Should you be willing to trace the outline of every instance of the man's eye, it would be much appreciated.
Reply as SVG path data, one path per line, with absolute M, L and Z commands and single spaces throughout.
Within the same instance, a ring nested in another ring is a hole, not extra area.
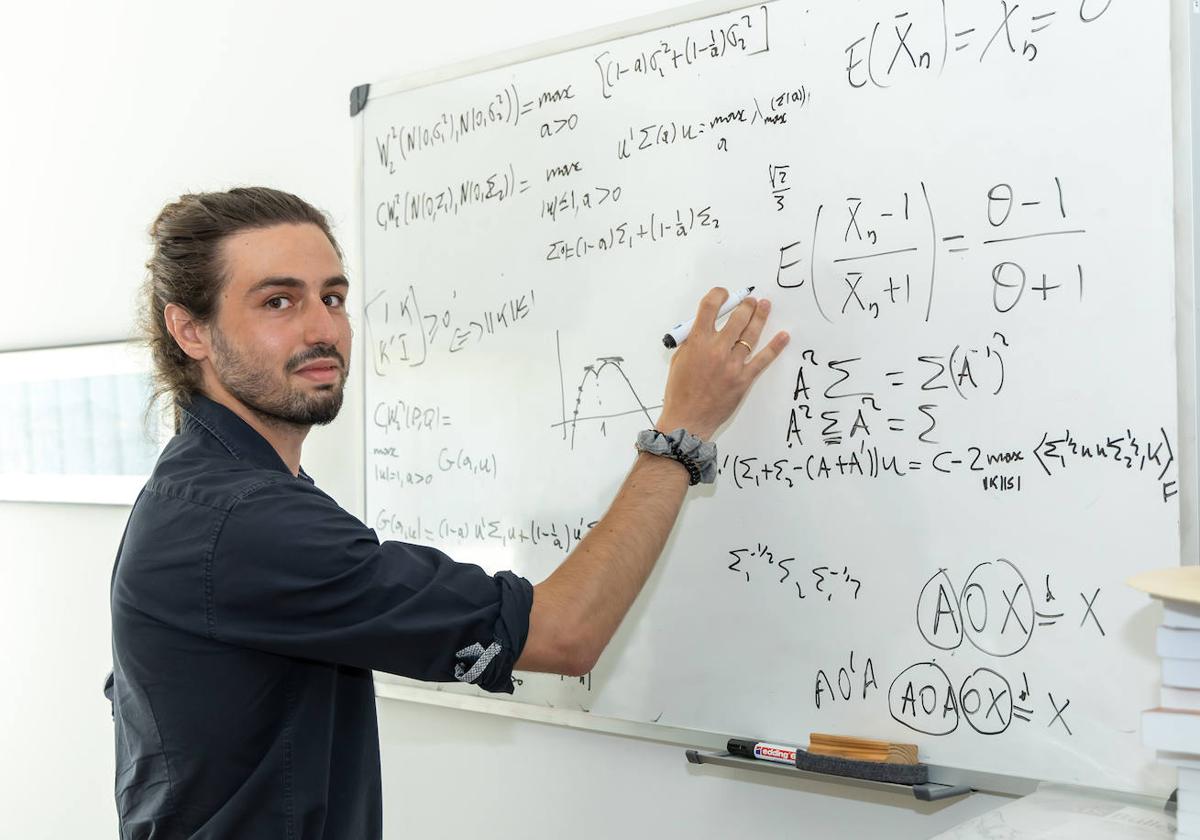
M 266 306 L 273 309 L 280 310 L 284 309 L 290 306 L 291 302 L 287 297 L 278 296 L 270 299 L 266 302 Z
M 339 294 L 329 294 L 324 297 L 323 300 L 327 306 L 338 308 L 344 306 L 344 297 Z

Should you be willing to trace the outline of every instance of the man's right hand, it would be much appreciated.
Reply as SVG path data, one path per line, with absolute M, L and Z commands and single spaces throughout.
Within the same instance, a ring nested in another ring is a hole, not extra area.
M 703 440 L 711 440 L 717 428 L 733 414 L 754 381 L 778 356 L 790 339 L 786 332 L 779 332 L 758 352 L 754 353 L 770 310 L 769 302 L 748 297 L 734 309 L 724 327 L 718 330 L 715 325 L 718 311 L 729 295 L 725 288 L 713 288 L 701 299 L 692 331 L 675 351 L 670 367 L 662 411 L 657 428 L 667 434 L 681 427 Z

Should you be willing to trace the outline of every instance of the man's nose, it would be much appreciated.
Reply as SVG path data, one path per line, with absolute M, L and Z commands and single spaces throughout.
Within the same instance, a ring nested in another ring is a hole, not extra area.
M 323 299 L 317 298 L 314 305 L 307 307 L 304 322 L 304 340 L 308 345 L 320 344 L 337 345 L 341 337 L 337 318 L 325 304 Z

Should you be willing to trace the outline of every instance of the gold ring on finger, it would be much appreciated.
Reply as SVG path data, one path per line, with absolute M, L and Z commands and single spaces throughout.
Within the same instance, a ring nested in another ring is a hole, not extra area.
M 735 345 L 740 345 L 744 346 L 749 353 L 753 353 L 753 348 L 749 343 L 742 339 L 738 339 L 735 343 Z

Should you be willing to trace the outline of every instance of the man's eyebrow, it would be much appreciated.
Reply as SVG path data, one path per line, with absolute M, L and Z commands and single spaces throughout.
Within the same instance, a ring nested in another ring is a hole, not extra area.
M 268 277 L 261 280 L 250 287 L 245 294 L 249 296 L 271 288 L 288 288 L 293 289 L 306 287 L 306 282 L 294 277 L 283 276 L 279 277 Z M 349 280 L 343 276 L 339 275 L 327 279 L 322 283 L 322 288 L 337 287 L 349 287 Z

